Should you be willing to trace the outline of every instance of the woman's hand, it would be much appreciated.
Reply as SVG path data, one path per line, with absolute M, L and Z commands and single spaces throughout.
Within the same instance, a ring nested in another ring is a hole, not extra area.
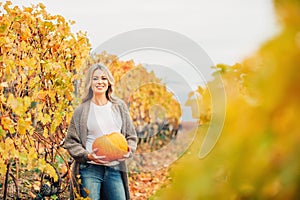
M 96 153 L 98 150 L 99 149 L 94 149 L 91 154 L 90 152 L 88 155 L 88 160 L 92 161 L 99 164 L 107 164 L 110 162 L 105 160 L 104 160 L 106 156 L 97 156 Z
M 129 152 L 127 154 L 123 155 L 123 158 L 117 160 L 120 162 L 124 161 L 132 155 L 132 153 L 129 149 Z
M 91 154 L 90 152 L 88 155 L 88 160 L 92 161 L 99 164 L 109 164 L 110 162 L 105 160 L 104 160 L 106 156 L 97 156 L 96 153 L 98 150 L 97 148 L 93 150 Z M 124 157 L 122 158 L 111 162 L 121 162 L 124 161 L 132 155 L 132 153 L 129 149 L 129 152 L 122 156 Z

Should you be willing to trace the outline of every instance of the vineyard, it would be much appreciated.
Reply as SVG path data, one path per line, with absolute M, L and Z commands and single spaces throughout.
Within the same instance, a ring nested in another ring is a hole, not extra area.
M 39 199 L 46 197 L 57 198 L 67 198 L 71 175 L 70 168 L 72 161 L 63 147 L 63 141 L 74 109 L 79 103 L 82 92 L 83 75 L 89 67 L 96 62 L 105 63 L 110 69 L 115 79 L 116 85 L 116 95 L 125 100 L 130 108 L 130 112 L 140 138 L 138 152 L 146 149 L 151 152 L 166 144 L 176 137 L 180 123 L 181 109 L 179 104 L 161 81 L 152 72 L 148 72 L 140 65 L 136 65 L 131 61 L 119 61 L 116 56 L 108 55 L 104 52 L 102 54 L 90 56 L 89 52 L 90 46 L 85 34 L 80 32 L 75 34 L 71 33 L 70 26 L 73 22 L 68 22 L 61 16 L 48 14 L 42 4 L 21 9 L 13 6 L 8 2 L 2 6 L 6 13 L 1 16 L 0 32 L 1 54 L 0 60 L 1 74 L 0 96 L 1 102 L 0 107 L 1 121 L 0 132 L 1 146 L 0 155 L 1 159 L 0 166 L 1 190 L 4 192 L 0 195 L 5 199 L 23 199 L 29 197 Z M 150 81 L 151 85 L 143 85 L 145 80 Z M 125 75 L 130 77 L 122 79 Z
M 108 66 L 115 79 L 115 94 L 124 100 L 127 104 L 139 138 L 137 153 L 154 153 L 152 159 L 161 160 L 176 156 L 171 150 L 168 155 L 154 154 L 158 150 L 175 140 L 185 140 L 179 133 L 181 129 L 181 107 L 164 83 L 151 72 L 131 60 L 123 61 L 114 55 L 110 55 L 105 52 L 95 55 L 90 54 L 90 46 L 86 34 L 81 32 L 74 34 L 70 29 L 72 22 L 59 15 L 52 15 L 46 12 L 45 6 L 41 4 L 20 8 L 8 2 L 0 5 L 0 121 L 0 199 L 68 199 L 68 187 L 72 184 L 70 169 L 72 160 L 63 147 L 63 142 L 74 108 L 79 105 L 83 91 L 82 80 L 87 69 L 94 63 L 101 62 Z M 300 136 L 299 132 L 300 106 L 300 75 L 299 71 L 300 55 L 300 2 L 296 0 L 274 0 L 274 7 L 282 27 L 280 33 L 264 43 L 256 53 L 245 58 L 243 62 L 230 66 L 221 63 L 215 66 L 215 74 L 222 77 L 226 95 L 226 117 L 221 136 L 214 149 L 205 158 L 199 159 L 199 151 L 210 124 L 213 115 L 220 115 L 213 107 L 209 88 L 220 84 L 215 80 L 210 81 L 207 86 L 190 92 L 199 96 L 196 103 L 200 108 L 200 115 L 194 115 L 201 125 L 192 145 L 182 157 L 171 166 L 152 172 L 142 172 L 147 167 L 145 163 L 137 163 L 134 173 L 129 173 L 130 187 L 132 199 L 300 199 L 300 167 L 299 154 Z M 189 100 L 185 103 L 193 108 L 195 101 Z

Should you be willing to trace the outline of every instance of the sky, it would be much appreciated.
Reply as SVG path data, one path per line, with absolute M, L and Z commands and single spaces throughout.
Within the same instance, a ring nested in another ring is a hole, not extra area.
M 263 42 L 275 35 L 280 30 L 274 12 L 272 0 L 153 0 L 149 1 L 143 0 L 112 0 L 108 1 L 98 0 L 47 0 L 10 0 L 14 5 L 25 6 L 32 4 L 42 3 L 46 6 L 46 10 L 53 15 L 57 14 L 61 15 L 68 20 L 73 20 L 77 23 L 71 26 L 73 32 L 81 31 L 86 32 L 94 52 L 100 46 L 111 39 L 132 31 L 147 28 L 169 30 L 184 36 L 191 41 L 198 45 L 203 51 L 201 57 L 205 66 L 201 68 L 201 73 L 197 73 L 194 69 L 191 63 L 181 57 L 172 53 L 155 49 L 146 49 L 130 52 L 120 58 L 125 59 L 133 59 L 137 64 L 141 63 L 153 70 L 153 65 L 157 65 L 161 66 L 155 73 L 166 82 L 169 88 L 180 101 L 182 105 L 187 98 L 188 88 L 194 89 L 200 84 L 208 80 L 211 72 L 211 66 L 219 63 L 231 65 L 241 61 L 255 52 Z
M 112 37 L 124 32 L 142 28 L 160 28 L 175 31 L 188 37 L 200 45 L 207 53 L 215 63 L 233 64 L 240 61 L 246 56 L 254 52 L 260 45 L 260 44 L 273 35 L 278 31 L 277 20 L 274 14 L 273 6 L 271 0 L 153 0 L 149 1 L 143 0 L 125 0 L 127 1 L 115 0 L 106 1 L 100 0 L 86 0 L 88 1 L 70 0 L 12 0 L 12 4 L 25 5 L 35 4 L 41 2 L 46 6 L 46 10 L 52 14 L 59 14 L 70 20 L 75 20 L 76 24 L 72 26 L 72 30 L 76 31 L 81 30 L 87 32 L 93 49 L 102 43 Z

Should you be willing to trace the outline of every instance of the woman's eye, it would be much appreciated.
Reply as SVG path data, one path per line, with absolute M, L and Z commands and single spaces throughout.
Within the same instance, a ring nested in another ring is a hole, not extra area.
M 98 79 L 97 77 L 93 77 L 94 82 L 95 80 L 99 80 Z

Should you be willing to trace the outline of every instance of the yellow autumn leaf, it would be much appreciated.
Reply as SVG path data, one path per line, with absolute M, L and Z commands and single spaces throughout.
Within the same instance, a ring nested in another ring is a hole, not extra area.
M 30 129 L 31 125 L 31 119 L 29 118 L 23 119 L 25 118 L 20 118 L 17 123 L 18 125 L 18 132 L 21 134 L 26 134 L 26 131 Z
M 47 128 L 45 128 L 43 132 L 43 136 L 44 138 L 48 138 L 49 136 L 48 132 L 49 132 Z
M 38 120 L 42 122 L 44 125 L 51 122 L 52 119 L 51 119 L 50 115 L 46 114 L 40 114 L 38 118 Z
M 32 160 L 33 161 L 37 159 L 38 157 L 36 151 L 36 149 L 32 147 L 30 147 L 29 150 L 28 156 L 28 160 Z
M 6 136 L 6 131 L 4 130 L 3 129 L 1 125 L 0 127 L 0 139 L 1 139 Z M 1 152 L 0 151 L 0 153 L 1 153 Z
M 46 101 L 47 93 L 47 91 L 39 91 L 36 95 L 36 100 L 42 101 Z
M 5 174 L 7 170 L 7 168 L 6 164 L 5 164 L 1 162 L 0 163 L 0 174 Z
M 9 96 L 7 100 L 7 102 L 11 107 L 13 110 L 13 112 L 19 116 L 25 115 L 27 110 L 30 105 L 31 101 L 29 97 L 20 98 L 20 97 L 15 98 L 13 94 L 9 94 Z
M 14 126 L 15 124 L 12 119 L 8 116 L 2 116 L 1 119 L 1 125 L 3 129 L 4 130 L 8 130 L 12 133 L 14 133 Z
M 48 174 L 49 175 L 55 180 L 53 181 L 57 181 L 58 179 L 58 175 L 57 175 L 55 170 L 48 162 L 44 168 L 44 172 Z
M 66 95 L 66 97 L 68 101 L 72 101 L 73 99 L 73 98 L 70 92 L 67 92 Z

